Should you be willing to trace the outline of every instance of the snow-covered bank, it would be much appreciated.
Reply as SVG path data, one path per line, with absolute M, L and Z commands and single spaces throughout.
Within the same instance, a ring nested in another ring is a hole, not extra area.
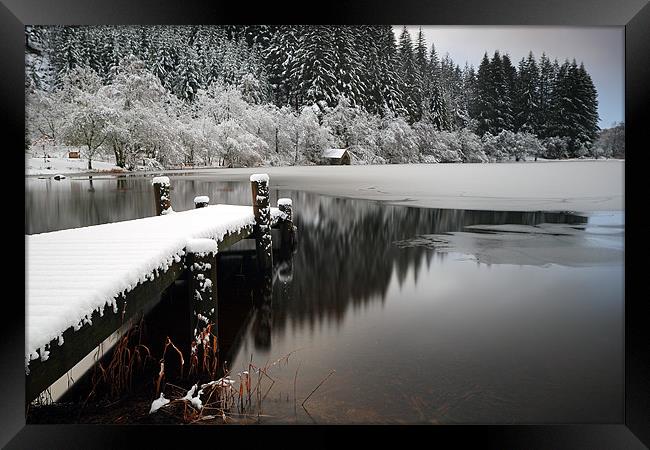
M 26 175 L 43 175 L 68 174 L 95 172 L 120 172 L 125 171 L 111 162 L 97 161 L 92 161 L 93 170 L 87 170 L 87 160 L 83 159 L 72 159 L 65 157 L 50 157 L 46 159 L 42 157 L 30 157 L 26 158 L 25 171 Z
M 607 160 L 603 161 L 564 161 L 516 164 L 425 164 L 346 166 L 268 167 L 263 170 L 270 175 L 270 188 L 311 191 L 327 195 L 383 201 L 393 204 L 422 207 L 458 209 L 525 211 L 619 211 L 624 209 L 624 161 Z M 216 178 L 225 181 L 247 181 L 252 169 L 221 169 L 197 171 L 194 176 Z

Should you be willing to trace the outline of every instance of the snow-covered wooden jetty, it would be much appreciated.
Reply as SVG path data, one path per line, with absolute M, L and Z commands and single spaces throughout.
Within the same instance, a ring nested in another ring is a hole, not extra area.
M 184 273 L 190 273 L 190 286 L 198 293 L 196 300 L 212 300 L 213 305 L 194 308 L 193 329 L 197 327 L 196 319 L 216 322 L 216 269 L 216 253 L 243 239 L 254 237 L 259 268 L 265 271 L 272 267 L 271 227 L 281 228 L 282 246 L 293 245 L 295 228 L 292 222 L 290 199 L 279 199 L 280 208 L 269 208 L 268 176 L 264 174 L 251 175 L 252 206 L 224 205 L 210 205 L 206 196 L 195 198 L 196 209 L 174 213 L 171 203 L 169 178 L 163 177 L 153 178 L 157 217 L 147 218 L 26 236 L 26 334 L 25 363 L 27 378 L 27 401 L 31 401 L 131 318 L 153 307 L 160 300 L 160 294 Z

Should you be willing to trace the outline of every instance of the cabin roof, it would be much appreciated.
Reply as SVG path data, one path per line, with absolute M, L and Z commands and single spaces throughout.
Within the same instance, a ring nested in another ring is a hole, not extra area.
M 322 153 L 322 157 L 327 158 L 341 158 L 347 151 L 347 149 L 341 149 L 331 148 L 329 149 L 324 149 Z

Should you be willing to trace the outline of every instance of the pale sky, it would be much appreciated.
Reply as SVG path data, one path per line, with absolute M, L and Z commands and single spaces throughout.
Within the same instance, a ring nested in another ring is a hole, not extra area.
M 433 42 L 441 59 L 447 52 L 452 60 L 462 68 L 466 61 L 477 69 L 485 52 L 491 57 L 497 48 L 502 54 L 507 52 L 515 66 L 531 49 L 538 61 L 543 51 L 552 60 L 557 58 L 560 64 L 567 58 L 571 61 L 574 57 L 578 63 L 583 62 L 594 83 L 598 93 L 600 128 L 608 128 L 615 122 L 624 121 L 624 27 L 569 27 L 547 26 L 438 26 L 422 25 L 429 51 Z M 414 43 L 417 36 L 419 26 L 407 26 Z M 402 25 L 395 25 L 394 30 L 397 40 L 402 30 Z

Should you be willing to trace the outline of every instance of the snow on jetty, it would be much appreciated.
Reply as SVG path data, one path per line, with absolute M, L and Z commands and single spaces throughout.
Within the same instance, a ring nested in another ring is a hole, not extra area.
M 26 236 L 26 368 L 28 373 L 29 361 L 39 358 L 44 361 L 48 358 L 50 341 L 58 338 L 58 345 L 63 345 L 62 333 L 71 326 L 76 330 L 86 323 L 91 324 L 92 312 L 97 311 L 103 316 L 106 306 L 116 311 L 116 298 L 134 289 L 137 285 L 153 279 L 155 273 L 166 270 L 184 255 L 188 244 L 195 245 L 194 239 L 208 238 L 219 242 L 225 236 L 255 224 L 254 212 L 250 206 L 214 205 L 192 210 L 153 217 Z M 276 221 L 283 214 L 276 208 L 271 208 L 271 220 Z

